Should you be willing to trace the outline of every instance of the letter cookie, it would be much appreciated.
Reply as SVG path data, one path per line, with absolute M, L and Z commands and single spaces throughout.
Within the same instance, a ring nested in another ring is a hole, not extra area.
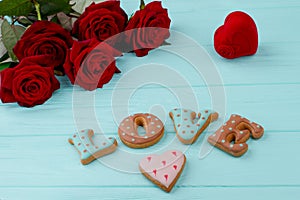
M 126 145 L 132 148 L 145 148 L 155 144 L 161 139 L 164 133 L 164 126 L 162 122 L 159 118 L 154 115 L 148 113 L 144 114 L 139 113 L 128 117 L 123 120 L 120 125 L 118 131 L 119 136 L 122 142 Z M 139 135 L 137 130 L 138 126 L 141 126 L 145 129 L 146 133 L 145 135 Z
M 248 146 L 246 142 L 249 138 L 251 132 L 252 138 L 257 139 L 261 138 L 263 136 L 264 130 L 262 126 L 257 124 L 258 123 L 251 122 L 247 119 L 235 114 L 230 116 L 230 118 L 225 124 L 216 131 L 216 133 L 208 137 L 208 142 L 214 146 L 236 157 L 243 155 L 248 150 Z
M 186 109 L 180 109 L 176 108 L 178 109 L 173 109 L 169 114 L 169 115 L 173 121 L 176 134 L 178 138 L 182 143 L 187 144 L 191 144 L 195 142 L 200 135 L 207 127 L 210 123 L 218 119 L 218 113 L 210 111 L 211 110 L 204 110 L 197 114 L 196 112 Z
M 161 155 L 150 155 L 144 158 L 140 161 L 139 168 L 143 175 L 166 192 L 170 192 L 180 176 L 183 169 L 185 165 L 186 159 L 185 155 L 181 152 L 176 150 L 171 150 L 173 151 L 168 151 L 164 153 Z
M 80 155 L 81 163 L 84 165 L 86 165 L 98 158 L 111 153 L 115 151 L 117 147 L 117 141 L 113 138 L 109 137 L 108 139 L 102 135 L 101 135 L 100 139 L 99 137 L 95 138 L 94 133 L 94 131 L 90 129 L 86 129 L 88 130 L 83 130 L 78 133 L 75 134 L 68 140 L 70 144 L 74 145 L 75 149 L 76 148 Z

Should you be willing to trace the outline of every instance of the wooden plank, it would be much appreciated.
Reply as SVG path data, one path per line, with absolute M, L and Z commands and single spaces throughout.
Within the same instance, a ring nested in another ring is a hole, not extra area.
M 119 122 L 129 114 L 140 112 L 152 112 L 166 122 L 166 132 L 174 132 L 172 123 L 168 115 L 169 110 L 181 105 L 178 103 L 184 104 L 180 107 L 197 108 L 192 106 L 197 102 L 203 108 L 209 108 L 213 105 L 207 88 L 199 87 L 195 87 L 190 90 L 187 88 L 177 88 L 173 89 L 182 97 L 180 101 L 166 88 L 146 88 L 139 88 L 129 100 L 120 97 L 132 93 L 132 90 L 126 90 L 114 91 L 115 92 L 122 92 L 112 99 L 113 91 L 110 90 L 98 90 L 95 97 L 96 101 L 95 110 L 97 119 L 105 133 L 116 133 Z M 93 109 L 93 105 L 91 105 L 85 100 L 75 104 L 80 108 L 73 112 L 72 103 L 72 90 L 65 88 L 56 93 L 46 104 L 29 109 L 20 107 L 16 104 L 0 106 L 1 110 L 0 121 L 5 122 L 1 124 L 1 130 L 0 135 L 10 136 L 17 135 L 68 135 L 72 133 L 77 129 L 77 125 L 74 120 L 74 112 L 82 128 L 97 128 L 98 123 L 93 121 L 95 116 L 87 114 L 86 110 Z M 300 109 L 299 96 L 300 85 L 290 85 L 287 87 L 284 85 L 258 86 L 246 86 L 242 85 L 225 87 L 226 100 L 225 104 L 225 110 L 218 110 L 222 115 L 226 114 L 226 120 L 231 113 L 238 113 L 262 124 L 269 132 L 288 131 L 299 131 L 298 118 L 298 113 L 295 111 Z M 217 99 L 220 103 L 219 107 L 223 105 L 222 99 Z M 221 123 L 225 119 L 221 119 L 217 122 Z M 81 93 L 86 95 L 86 92 Z M 194 98 L 198 101 L 193 101 Z
M 213 35 L 216 29 L 223 24 L 226 16 L 233 11 L 240 10 L 249 14 L 254 18 L 259 30 L 260 42 L 292 42 L 299 41 L 299 37 L 297 35 L 297 27 L 294 26 L 299 19 L 299 12 L 300 8 L 299 3 L 293 7 L 275 8 L 277 7 L 268 8 L 268 6 L 264 7 L 256 7 L 254 6 L 251 8 L 243 6 L 244 2 L 239 2 L 240 5 L 236 4 L 233 6 L 229 6 L 219 3 L 216 8 L 212 8 L 204 9 L 205 5 L 203 6 L 199 0 L 194 6 L 194 10 L 189 6 L 182 6 L 184 10 L 178 11 L 169 4 L 169 11 L 172 18 L 172 24 L 171 28 L 185 33 L 193 38 L 197 38 L 200 43 L 204 45 L 212 44 L 213 39 Z
M 295 0 L 285 1 L 284 4 L 279 1 L 275 1 L 267 0 L 263 1 L 255 0 L 246 2 L 246 1 L 229 0 L 227 1 L 211 1 L 191 0 L 187 2 L 183 1 L 168 1 L 164 0 L 163 3 L 164 7 L 168 8 L 172 22 L 172 29 L 185 33 L 204 45 L 212 44 L 213 33 L 224 21 L 226 15 L 233 11 L 238 10 L 244 11 L 250 14 L 255 20 L 259 28 L 261 40 L 261 42 L 292 42 L 299 41 L 296 24 L 298 24 L 300 7 L 299 1 Z M 133 13 L 138 7 L 138 3 L 134 1 L 130 2 L 123 2 L 122 5 L 129 13 Z
M 132 54 L 127 54 L 117 60 L 117 65 L 123 73 L 115 75 L 109 84 L 106 84 L 102 90 L 113 90 L 124 76 L 132 76 L 133 78 L 127 81 L 127 83 L 118 87 L 127 88 L 136 87 L 136 79 L 138 79 L 141 75 L 145 82 L 153 80 L 155 76 L 151 76 L 143 77 L 144 74 L 139 74 L 132 72 L 133 69 L 148 65 L 151 67 L 157 66 L 158 64 L 163 65 L 162 68 L 168 67 L 170 71 L 166 71 L 162 74 L 156 72 L 156 76 L 164 78 L 170 83 L 169 87 L 182 87 L 188 85 L 181 82 L 171 81 L 172 79 L 167 75 L 177 72 L 181 78 L 185 79 L 187 83 L 193 86 L 202 86 L 211 85 L 209 86 L 222 85 L 228 86 L 235 85 L 262 85 L 283 84 L 287 85 L 292 84 L 299 84 L 298 71 L 300 64 L 300 42 L 288 43 L 262 43 L 261 47 L 256 55 L 249 57 L 245 57 L 233 60 L 224 59 L 217 55 L 212 45 L 207 45 L 203 46 L 210 56 L 215 64 L 215 68 L 218 70 L 219 74 L 211 74 L 211 76 L 220 76 L 222 80 L 221 84 L 217 81 L 210 83 L 205 82 L 209 77 L 202 77 L 202 73 L 206 72 L 202 69 L 201 73 L 197 72 L 191 64 L 186 61 L 184 57 L 180 57 L 172 53 L 166 52 L 163 48 L 166 48 L 171 51 L 181 47 L 187 51 L 193 52 L 199 50 L 197 46 L 185 46 L 174 38 L 173 46 L 165 47 L 152 51 L 147 57 L 139 58 L 136 57 Z M 61 88 L 72 88 L 66 77 L 60 77 L 61 84 Z M 205 65 L 206 64 L 199 59 L 199 64 Z M 193 38 L 197 42 L 197 38 Z M 208 65 L 207 67 L 213 68 Z
M 297 24 L 300 19 L 300 6 L 298 1 L 289 1 L 284 3 L 284 7 L 281 2 L 261 1 L 254 1 L 246 2 L 233 0 L 224 2 L 192 0 L 187 2 L 179 1 L 173 2 L 164 1 L 164 5 L 168 7 L 172 20 L 172 30 L 181 32 L 186 34 L 200 44 L 204 46 L 214 61 L 221 74 L 225 84 L 243 84 L 286 83 L 284 84 L 299 82 L 297 75 L 298 66 L 300 65 L 299 56 L 299 40 L 297 28 L 294 24 Z M 260 41 L 259 51 L 255 56 L 242 58 L 234 60 L 228 60 L 220 58 L 213 49 L 213 36 L 214 32 L 223 22 L 226 15 L 233 10 L 242 10 L 251 14 L 256 21 L 259 29 Z M 177 70 L 190 81 L 192 85 L 204 85 L 203 81 L 196 76 L 192 76 L 193 72 L 189 65 L 181 59 L 165 54 L 161 50 L 151 52 L 146 58 L 135 58 L 135 56 L 126 56 L 119 63 L 120 69 L 125 73 L 129 71 L 133 66 L 138 66 L 142 63 L 147 63 L 152 62 L 166 64 Z M 126 9 L 131 10 L 136 8 L 136 1 L 124 4 Z M 184 48 L 181 46 L 175 46 L 178 44 L 170 39 L 175 48 Z
M 0 135 L 0 200 L 23 199 L 126 199 L 181 199 L 185 198 L 198 199 L 300 199 L 300 194 L 299 151 L 300 132 L 298 111 L 300 106 L 299 91 L 300 42 L 298 31 L 300 4 L 298 0 L 275 1 L 269 0 L 262 1 L 258 0 L 246 1 L 231 0 L 223 1 L 176 0 L 170 1 L 164 0 L 164 6 L 168 8 L 172 19 L 172 29 L 187 34 L 206 49 L 216 64 L 223 80 L 223 84 L 212 83 L 210 86 L 222 88 L 224 84 L 226 95 L 226 116 L 233 112 L 243 114 L 265 126 L 266 135 L 259 141 L 249 141 L 249 151 L 242 158 L 234 158 L 216 149 L 211 152 L 205 159 L 199 160 L 198 155 L 208 133 L 203 134 L 198 142 L 186 150 L 188 161 L 185 170 L 171 194 L 164 193 L 139 174 L 124 173 L 95 162 L 88 166 L 82 166 L 79 162 L 79 156 L 73 147 L 67 143 L 67 138 L 76 128 L 73 116 L 72 103 L 72 88 L 66 77 L 60 78 L 63 87 L 44 105 L 31 109 L 21 108 L 16 105 L 0 105 L 1 130 Z M 161 149 L 186 149 L 175 137 L 171 121 L 166 116 L 169 109 L 179 106 L 173 94 L 158 85 L 152 85 L 138 89 L 128 103 L 126 99 L 115 99 L 115 104 L 111 104 L 112 93 L 122 76 L 141 64 L 154 63 L 164 64 L 179 72 L 191 85 L 201 106 L 210 107 L 212 102 L 205 83 L 201 76 L 195 72 L 190 64 L 183 59 L 159 49 L 152 52 L 145 58 L 136 58 L 133 54 L 128 54 L 118 60 L 118 65 L 123 73 L 115 76 L 107 86 L 96 91 L 96 115 L 105 133 L 116 135 L 118 121 L 114 121 L 112 107 L 122 114 L 123 109 L 128 108 L 130 113 L 152 111 L 166 121 L 166 136 L 156 145 L 148 149 L 136 150 L 129 149 L 121 143 L 117 152 L 100 160 L 106 163 L 122 159 L 122 150 L 141 155 Z M 212 44 L 214 30 L 221 25 L 226 15 L 233 10 L 243 10 L 252 15 L 258 24 L 260 35 L 260 47 L 257 55 L 229 61 L 221 58 L 215 53 Z M 186 105 L 192 106 L 192 93 L 175 79 L 168 88 L 179 91 L 187 98 Z M 123 6 L 131 14 L 138 6 L 138 1 L 122 1 Z M 125 93 L 137 87 L 134 80 L 129 80 L 118 89 Z M 173 38 L 171 48 L 184 48 L 194 51 L 196 47 L 183 44 Z M 84 110 L 92 106 L 83 102 L 80 106 L 83 110 L 80 120 L 89 126 L 90 117 L 84 115 Z M 121 163 L 122 167 L 129 165 L 129 169 L 138 168 L 135 160 L 128 159 L 128 162 Z
M 230 199 L 234 200 L 247 199 L 254 199 L 259 200 L 272 199 L 277 200 L 287 198 L 290 200 L 297 200 L 300 198 L 299 187 L 278 187 L 274 188 L 270 187 L 255 187 L 245 188 L 241 187 L 229 188 L 225 187 L 207 188 L 198 187 L 194 188 L 175 188 L 168 194 L 156 188 L 134 187 L 126 188 L 91 188 L 79 187 L 45 188 L 41 188 L 8 188 L 0 189 L 1 199 L 4 200 L 19 200 L 20 198 L 23 200 L 38 200 L 42 199 L 44 200 L 63 199 L 68 200 L 87 199 L 91 200 L 106 199 L 143 199 L 147 200 L 158 199 L 170 199 L 179 200 L 187 198 L 193 200 Z
M 215 149 L 203 159 L 198 158 L 199 152 L 203 145 L 207 144 L 203 134 L 197 143 L 191 146 L 187 146 L 180 143 L 177 139 L 174 134 L 166 134 L 162 140 L 156 145 L 150 148 L 137 150 L 125 147 L 118 138 L 119 146 L 117 151 L 109 156 L 104 157 L 99 160 L 102 162 L 95 162 L 86 166 L 82 166 L 79 161 L 79 156 L 74 147 L 68 144 L 66 136 L 47 136 L 25 137 L 0 137 L 0 160 L 1 164 L 0 169 L 0 187 L 86 187 L 90 186 L 95 187 L 149 187 L 153 184 L 138 173 L 138 163 L 141 158 L 148 154 L 171 149 L 178 149 L 184 151 L 187 157 L 187 162 L 186 167 L 182 175 L 177 184 L 178 187 L 217 187 L 240 186 L 244 187 L 261 186 L 268 186 L 272 187 L 285 185 L 288 186 L 299 185 L 300 176 L 299 169 L 300 156 L 296 156 L 296 152 L 300 151 L 300 136 L 298 133 L 282 132 L 271 134 L 266 132 L 264 137 L 257 141 L 248 140 L 249 150 L 242 158 L 235 158 L 217 149 Z M 130 171 L 130 174 L 123 171 Z

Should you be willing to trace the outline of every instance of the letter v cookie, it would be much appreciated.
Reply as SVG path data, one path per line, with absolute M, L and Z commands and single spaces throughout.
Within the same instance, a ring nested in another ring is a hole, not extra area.
M 76 148 L 80 155 L 81 162 L 84 166 L 90 163 L 96 159 L 108 154 L 109 154 L 115 151 L 117 147 L 117 141 L 113 138 L 111 137 L 107 138 L 103 135 L 97 135 L 97 138 L 94 134 L 94 131 L 90 129 L 86 129 L 88 130 L 83 130 L 78 133 L 75 134 L 68 140 L 70 144 L 74 145 L 75 149 Z
M 172 150 L 166 152 L 161 155 L 150 155 L 145 157 L 140 161 L 139 168 L 143 175 L 166 192 L 170 192 L 180 176 L 183 170 L 185 165 L 186 159 L 185 155 L 181 152 L 176 150 Z
M 251 133 L 253 139 L 258 139 L 263 136 L 264 130 L 262 126 L 254 122 L 252 122 L 247 119 L 235 114 L 233 114 L 227 122 L 221 127 L 216 131 L 216 133 L 208 137 L 208 142 L 214 146 L 236 157 L 241 156 L 248 151 L 248 146 L 246 142 L 249 138 Z
M 177 136 L 180 141 L 185 144 L 191 144 L 195 142 L 203 131 L 207 128 L 210 123 L 218 119 L 218 113 L 210 110 L 203 110 L 198 113 L 198 114 L 195 112 L 191 110 L 185 109 L 178 109 L 178 108 L 170 111 L 169 115 L 173 121 L 174 126 L 176 133 Z

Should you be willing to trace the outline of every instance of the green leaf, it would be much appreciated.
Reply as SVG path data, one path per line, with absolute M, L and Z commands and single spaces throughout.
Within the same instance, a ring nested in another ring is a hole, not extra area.
M 36 1 L 40 4 L 41 12 L 42 16 L 48 16 L 61 12 L 65 12 L 63 13 L 69 14 L 72 10 L 72 6 L 74 6 L 70 4 L 70 0 L 38 0 Z
M 140 10 L 143 10 L 145 8 L 145 4 L 144 0 L 140 0 Z
M 7 15 L 10 16 L 27 16 L 32 10 L 33 12 L 33 5 L 30 0 L 3 0 L 1 1 L 0 2 L 0 15 L 3 16 Z
M 2 62 L 8 59 L 9 57 L 9 55 L 7 51 L 0 59 L 0 62 Z
M 13 61 L 16 61 L 17 59 L 13 52 L 13 48 L 16 44 L 25 31 L 25 28 L 21 26 L 17 25 L 10 25 L 7 20 L 4 20 L 1 27 L 2 39 L 4 45 L 7 50 L 9 55 Z
M 92 2 L 94 2 L 98 3 L 99 1 L 102 2 L 106 0 L 99 0 L 95 1 L 91 0 L 73 0 L 72 2 L 76 3 L 75 4 L 73 7 L 73 10 L 77 12 L 77 15 L 79 12 L 79 14 L 84 12 L 85 8 L 89 6 Z
M 34 22 L 38 20 L 36 15 L 34 15 L 30 14 L 29 16 L 28 14 L 28 18 L 29 20 Z
M 0 66 L 0 72 L 5 69 L 8 68 L 9 68 L 10 64 L 11 63 L 7 62 L 5 63 L 1 63 Z
M 73 30 L 72 29 L 72 21 L 71 17 L 67 16 L 65 13 L 61 12 L 56 15 L 59 22 L 63 28 L 69 31 Z
M 17 19 L 18 23 L 19 23 L 25 26 L 28 26 L 32 24 L 32 23 L 28 18 L 24 17 L 20 17 Z
M 161 46 L 167 46 L 172 44 L 166 41 L 165 40 Z
M 15 66 L 17 63 L 15 62 L 3 62 L 5 63 L 0 63 L 0 72 L 7 68 Z
M 55 23 L 59 24 L 59 21 L 57 15 L 56 15 L 52 17 L 50 21 Z

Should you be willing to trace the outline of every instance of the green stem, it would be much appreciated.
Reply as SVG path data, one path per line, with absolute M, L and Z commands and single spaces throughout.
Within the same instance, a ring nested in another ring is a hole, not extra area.
M 145 8 L 145 4 L 144 0 L 140 0 L 140 10 L 143 10 Z
M 42 20 L 41 14 L 40 11 L 40 4 L 35 0 L 33 0 L 34 5 L 36 10 L 37 16 L 37 17 L 39 21 Z

